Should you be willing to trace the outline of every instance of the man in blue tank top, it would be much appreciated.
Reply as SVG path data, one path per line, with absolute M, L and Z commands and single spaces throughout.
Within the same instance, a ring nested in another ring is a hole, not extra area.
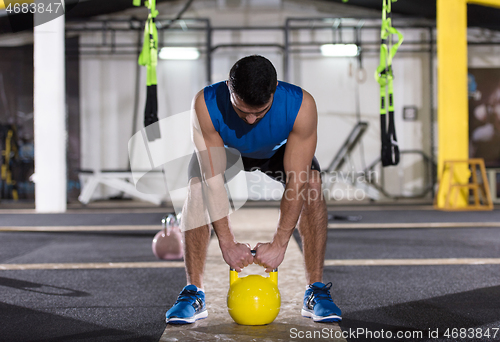
M 196 150 L 189 167 L 189 195 L 183 209 L 182 222 L 184 234 L 184 257 L 188 284 L 179 295 L 177 302 L 166 314 L 166 323 L 177 324 L 192 323 L 207 316 L 203 286 L 203 274 L 210 235 L 210 225 L 196 214 L 208 211 L 224 259 L 229 266 L 239 272 L 249 264 L 256 263 L 266 268 L 266 272 L 270 272 L 282 263 L 288 243 L 297 225 L 301 237 L 305 263 L 307 286 L 304 297 L 302 315 L 318 322 L 333 322 L 341 320 L 341 310 L 334 304 L 329 291 L 332 285 L 323 283 L 323 266 L 326 246 L 327 224 L 327 210 L 321 187 L 320 167 L 314 155 L 317 142 L 317 111 L 314 99 L 309 93 L 296 86 L 277 80 L 276 70 L 270 61 L 261 56 L 253 55 L 244 58 L 235 63 L 230 72 L 228 81 L 216 83 L 203 89 L 194 97 L 192 110 L 193 136 Z M 224 173 L 240 156 L 245 171 L 260 170 L 272 178 L 283 183 L 285 190 L 281 201 L 279 222 L 272 242 L 256 244 L 254 257 L 250 245 L 236 242 L 228 218 L 229 209 L 224 182 Z

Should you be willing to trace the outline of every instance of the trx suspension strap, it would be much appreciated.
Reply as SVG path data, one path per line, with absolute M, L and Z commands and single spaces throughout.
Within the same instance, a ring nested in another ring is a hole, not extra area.
M 159 127 L 158 125 L 151 125 L 158 121 L 157 80 L 157 75 L 156 71 L 158 56 L 158 35 L 155 22 L 155 18 L 158 14 L 156 7 L 156 0 L 149 0 L 144 2 L 149 11 L 148 18 L 145 25 L 143 46 L 138 61 L 139 65 L 146 66 L 147 70 L 147 95 L 144 116 L 144 125 L 146 129 L 146 133 L 149 141 L 152 141 L 161 137 Z M 141 0 L 133 0 L 134 6 L 141 6 Z
M 381 100 L 380 104 L 381 124 L 381 138 L 382 142 L 381 159 L 383 166 L 398 165 L 400 156 L 396 135 L 394 120 L 394 98 L 392 61 L 399 47 L 403 41 L 403 35 L 392 26 L 391 15 L 391 3 L 398 0 L 383 0 L 383 7 L 381 33 L 380 64 L 376 70 L 375 77 L 380 86 L 380 92 Z M 398 36 L 398 41 L 393 46 L 392 37 L 393 33 Z

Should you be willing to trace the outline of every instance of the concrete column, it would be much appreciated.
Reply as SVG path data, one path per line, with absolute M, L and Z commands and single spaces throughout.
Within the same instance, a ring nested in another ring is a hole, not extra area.
M 66 188 L 67 182 L 66 161 L 66 145 L 67 139 L 66 116 L 65 79 L 65 19 L 64 15 L 42 24 L 38 25 L 44 17 L 36 12 L 35 16 L 34 41 L 34 137 L 35 159 L 35 204 L 37 212 L 66 212 Z

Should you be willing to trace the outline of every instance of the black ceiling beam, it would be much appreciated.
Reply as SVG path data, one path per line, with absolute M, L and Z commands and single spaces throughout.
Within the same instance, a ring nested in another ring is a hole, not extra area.
M 393 13 L 407 16 L 436 20 L 436 0 L 399 0 L 391 4 L 392 10 Z M 496 30 L 500 30 L 500 9 L 497 8 L 470 4 L 468 7 L 468 27 L 481 27 Z M 382 0 L 349 0 L 346 4 L 341 0 L 323 0 L 326 2 L 332 2 L 339 3 L 382 11 Z
M 133 0 L 105 0 L 92 0 L 82 1 L 75 0 L 66 2 L 66 21 L 86 19 L 101 15 L 111 14 L 133 8 Z M 24 14 L 13 14 L 6 16 L 0 17 L 0 34 L 17 32 L 31 30 L 33 29 L 33 14 L 29 13 Z M 167 2 L 173 0 L 157 0 L 157 3 Z
M 116 13 L 133 7 L 133 0 L 114 0 L 110 1 L 98 0 L 79 1 L 77 0 L 67 0 L 66 21 L 88 19 L 96 16 Z M 417 17 L 434 20 L 436 19 L 436 0 L 400 0 L 391 4 L 393 13 L 414 18 Z M 468 27 L 481 27 L 496 30 L 500 30 L 500 9 L 496 8 L 477 5 L 468 5 Z M 32 30 L 33 26 L 33 14 L 15 14 L 13 15 L 0 17 L 0 34 L 16 32 L 28 30 Z M 345 4 L 347 6 L 355 6 L 382 11 L 382 0 L 349 0 L 346 4 L 341 0 L 323 0 L 326 2 Z M 157 0 L 157 3 L 171 1 L 173 0 Z
M 101 15 L 111 14 L 133 8 L 133 0 L 114 0 L 110 1 L 96 0 L 89 0 L 87 1 L 81 1 L 70 11 L 66 17 L 66 21 L 75 20 L 79 20 L 96 16 Z M 173 0 L 156 0 L 157 4 L 164 2 L 171 1 Z M 141 3 L 144 4 L 144 0 L 141 0 Z
M 468 27 L 480 27 L 500 31 L 500 9 L 496 8 L 469 4 L 468 7 Z
M 436 15 L 436 0 L 399 0 L 391 4 L 392 9 L 392 13 L 405 15 L 413 17 L 430 18 L 435 19 Z M 341 0 L 323 0 L 329 2 L 341 3 L 342 4 L 361 7 L 366 8 L 382 11 L 382 0 L 349 0 L 345 3 Z

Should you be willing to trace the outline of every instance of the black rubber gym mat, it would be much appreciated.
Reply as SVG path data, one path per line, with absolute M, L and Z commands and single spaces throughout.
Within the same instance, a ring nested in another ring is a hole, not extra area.
M 356 216 L 360 216 L 360 220 L 352 223 L 411 223 L 438 222 L 500 222 L 500 210 L 486 211 L 453 212 L 433 210 L 370 210 L 342 211 L 342 207 L 335 210 L 329 210 L 330 217 L 334 216 L 341 216 L 336 220 L 331 220 L 330 223 L 351 223 L 349 221 L 341 219 L 341 217 Z
M 164 319 L 166 310 L 174 303 L 185 282 L 184 269 L 120 269 L 98 270 L 47 270 L 13 271 L 1 272 L 0 281 L 0 341 L 14 342 L 19 341 L 140 341 L 157 342 L 166 327 Z
M 128 225 L 157 225 L 161 228 L 161 219 L 168 211 L 163 212 L 161 211 L 156 213 L 81 213 L 59 214 L 0 214 L 0 227 L 3 226 L 85 226 Z

